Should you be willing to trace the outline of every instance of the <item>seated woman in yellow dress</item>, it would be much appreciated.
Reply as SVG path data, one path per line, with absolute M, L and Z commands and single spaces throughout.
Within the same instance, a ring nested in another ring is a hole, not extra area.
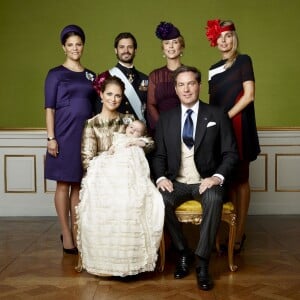
M 157 252 L 162 234 L 164 218 L 164 205 L 160 194 L 150 179 L 150 172 L 143 148 L 152 148 L 152 141 L 138 136 L 144 133 L 141 124 L 133 120 L 133 116 L 118 113 L 117 109 L 121 103 L 124 90 L 124 85 L 118 77 L 108 77 L 101 85 L 100 96 L 103 102 L 103 107 L 101 113 L 87 121 L 83 134 L 82 145 L 82 156 L 83 166 L 86 171 L 80 193 L 80 202 L 77 208 L 77 222 L 78 228 L 77 243 L 82 263 L 82 268 L 94 275 L 126 276 L 154 270 L 157 258 Z M 127 125 L 127 134 L 123 134 Z

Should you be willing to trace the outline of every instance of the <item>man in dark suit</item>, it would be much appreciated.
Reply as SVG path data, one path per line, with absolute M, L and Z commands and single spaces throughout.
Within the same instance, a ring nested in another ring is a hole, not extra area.
M 174 274 L 175 279 L 183 278 L 189 274 L 189 269 L 195 257 L 188 245 L 179 222 L 175 214 L 175 210 L 179 205 L 188 200 L 195 199 L 201 202 L 203 210 L 203 217 L 200 229 L 200 237 L 195 253 L 197 258 L 196 273 L 199 289 L 208 290 L 213 287 L 213 282 L 208 273 L 209 262 L 221 218 L 224 193 L 224 186 L 238 160 L 237 150 L 230 120 L 226 113 L 218 108 L 207 104 L 199 100 L 201 74 L 195 67 L 181 66 L 174 73 L 175 89 L 182 105 L 161 115 L 157 126 L 155 139 L 156 143 L 156 148 L 152 162 L 153 174 L 158 188 L 161 192 L 165 203 L 165 223 L 171 237 L 173 244 L 178 251 L 180 256 Z
M 134 36 L 129 32 L 121 32 L 116 37 L 114 41 L 114 49 L 118 62 L 116 66 L 98 75 L 98 78 L 106 77 L 110 75 L 114 75 L 120 78 L 125 83 L 125 94 L 118 111 L 125 114 L 133 114 L 138 119 L 145 121 L 146 112 L 145 111 L 146 107 L 148 83 L 148 76 L 134 68 L 134 60 L 137 49 L 137 42 Z M 98 113 L 102 110 L 102 105 L 100 101 L 97 101 L 96 112 Z

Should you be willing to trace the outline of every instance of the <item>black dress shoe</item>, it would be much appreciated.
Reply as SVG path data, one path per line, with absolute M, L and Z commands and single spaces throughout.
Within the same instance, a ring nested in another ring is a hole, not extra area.
M 206 267 L 198 267 L 196 268 L 196 272 L 197 282 L 199 289 L 207 291 L 213 288 L 213 282 L 211 278 L 208 273 L 208 266 Z
M 71 254 L 76 255 L 78 254 L 78 250 L 77 247 L 71 248 L 65 248 L 63 247 L 63 252 L 67 254 Z M 60 238 L 63 246 L 63 236 L 63 235 L 60 235 Z
M 78 250 L 77 247 L 71 248 L 67 249 L 69 248 L 64 248 L 63 246 L 63 252 L 67 254 L 71 254 L 76 255 L 78 254 Z
M 181 255 L 177 263 L 175 272 L 174 273 L 174 278 L 176 279 L 180 279 L 186 277 L 189 273 L 189 269 L 195 258 L 193 253 L 189 253 L 191 254 Z

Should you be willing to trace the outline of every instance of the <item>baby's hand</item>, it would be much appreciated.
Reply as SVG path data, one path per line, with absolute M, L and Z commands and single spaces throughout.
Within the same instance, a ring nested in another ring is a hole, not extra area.
M 108 154 L 111 155 L 115 153 L 115 149 L 112 145 L 108 150 Z
M 146 143 L 145 142 L 141 140 L 137 140 L 135 144 L 140 147 L 142 147 L 142 148 L 146 146 Z
M 131 141 L 127 143 L 126 146 L 127 147 L 133 146 L 134 142 Z
M 133 146 L 145 147 L 146 143 L 144 141 L 140 140 L 135 140 L 137 141 L 132 141 L 128 142 L 126 146 L 128 147 Z

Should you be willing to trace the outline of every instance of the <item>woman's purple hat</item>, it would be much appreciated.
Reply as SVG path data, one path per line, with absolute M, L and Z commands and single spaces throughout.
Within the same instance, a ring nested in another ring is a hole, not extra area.
M 81 37 L 83 43 L 85 43 L 85 36 L 84 32 L 79 26 L 75 25 L 68 25 L 62 29 L 60 37 L 61 42 L 62 44 L 65 36 L 65 35 L 71 32 L 73 32 Z
M 168 22 L 163 21 L 157 26 L 155 33 L 158 38 L 162 40 L 167 40 L 174 39 L 180 36 L 181 36 L 180 32 L 173 24 Z

